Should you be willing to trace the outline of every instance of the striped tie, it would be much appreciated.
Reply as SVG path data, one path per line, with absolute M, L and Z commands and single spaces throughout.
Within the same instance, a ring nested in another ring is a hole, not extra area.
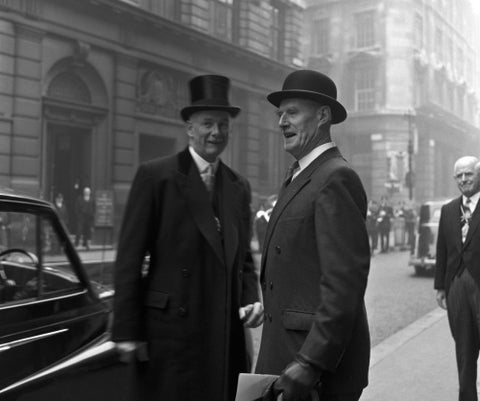
M 461 218 L 462 230 L 462 243 L 463 241 L 464 243 L 468 233 L 471 216 L 472 212 L 471 211 L 471 199 L 467 198 L 462 206 L 462 214 Z

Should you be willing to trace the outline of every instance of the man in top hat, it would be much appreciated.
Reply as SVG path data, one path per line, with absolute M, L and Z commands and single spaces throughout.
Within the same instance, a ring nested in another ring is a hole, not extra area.
M 115 287 L 113 339 L 126 357 L 128 351 L 140 355 L 138 387 L 141 393 L 134 399 L 172 401 L 222 401 L 234 399 L 238 374 L 248 370 L 243 327 L 255 327 L 262 323 L 263 309 L 259 301 L 258 284 L 250 249 L 250 189 L 247 181 L 218 159 L 228 142 L 230 121 L 241 110 L 228 102 L 229 80 L 224 76 L 208 75 L 194 77 L 190 82 L 191 104 L 180 111 L 185 122 L 189 146 L 178 154 L 149 161 L 139 166 L 129 194 L 120 235 L 115 270 Z M 141 270 L 145 255 L 149 255 L 148 269 Z
M 370 260 L 369 242 L 365 222 L 367 207 L 366 195 L 360 179 L 343 157 L 331 138 L 330 126 L 346 120 L 346 110 L 337 100 L 336 86 L 330 78 L 316 71 L 300 70 L 287 75 L 282 90 L 268 94 L 267 99 L 277 108 L 278 122 L 284 141 L 284 149 L 294 157 L 293 173 L 286 178 L 270 218 L 264 242 L 261 271 L 265 317 L 256 373 L 281 375 L 273 386 L 273 394 L 282 393 L 283 401 L 304 400 L 313 391 L 319 392 L 321 401 L 357 401 L 368 381 L 370 342 L 364 299 Z

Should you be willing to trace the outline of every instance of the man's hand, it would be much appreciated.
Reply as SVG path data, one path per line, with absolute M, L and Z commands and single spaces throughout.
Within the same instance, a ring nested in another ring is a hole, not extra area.
M 307 398 L 314 387 L 320 379 L 321 373 L 306 363 L 302 363 L 298 361 L 295 361 L 290 364 L 286 368 L 275 383 L 274 386 L 274 390 L 282 391 L 282 397 L 283 401 L 299 401 Z
M 436 299 L 438 304 L 441 308 L 446 310 L 447 309 L 446 300 L 446 295 L 445 290 L 437 290 L 437 292 Z
M 244 306 L 239 309 L 240 320 L 243 321 L 244 327 L 251 328 L 257 327 L 263 323 L 264 315 L 263 305 L 259 302 L 254 302 L 256 303 Z

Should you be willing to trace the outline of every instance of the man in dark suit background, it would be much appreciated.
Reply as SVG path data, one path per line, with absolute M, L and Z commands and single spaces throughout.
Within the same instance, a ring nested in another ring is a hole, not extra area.
M 115 288 L 113 338 L 123 352 L 130 352 L 145 342 L 148 361 L 140 364 L 139 377 L 140 399 L 169 401 L 230 400 L 234 398 L 238 374 L 248 370 L 243 327 L 255 327 L 262 322 L 263 308 L 259 301 L 258 284 L 250 250 L 250 188 L 247 181 L 223 163 L 218 157 L 227 145 L 231 118 L 237 115 L 241 109 L 228 104 L 229 80 L 222 76 L 208 75 L 196 77 L 190 81 L 191 105 L 182 109 L 181 116 L 186 123 L 189 147 L 176 155 L 152 160 L 140 166 L 134 179 L 124 215 L 115 267 Z M 146 254 L 150 256 L 148 271 L 142 276 L 142 263 Z
M 294 175 L 287 180 L 282 188 L 268 225 L 262 257 L 261 281 L 264 299 L 265 318 L 256 372 L 281 375 L 274 385 L 274 392 L 282 392 L 284 401 L 303 400 L 312 390 L 319 391 L 321 401 L 357 401 L 368 381 L 370 340 L 364 300 L 370 261 L 369 242 L 365 222 L 367 202 L 363 186 L 358 176 L 347 163 L 331 139 L 330 126 L 346 120 L 346 110 L 336 99 L 336 86 L 330 78 L 318 72 L 306 70 L 292 72 L 285 80 L 282 90 L 268 95 L 268 101 L 278 108 L 279 127 L 284 138 L 284 149 L 296 159 Z
M 480 179 L 478 159 L 472 156 L 466 156 L 457 160 L 454 166 L 454 178 L 462 195 L 442 207 L 437 242 L 436 265 L 434 287 L 437 291 L 437 301 L 439 306 L 447 310 L 450 327 L 455 343 L 457 365 L 459 380 L 459 401 L 477 401 L 477 362 L 480 345 L 480 230 L 480 213 L 478 203 L 480 196 Z

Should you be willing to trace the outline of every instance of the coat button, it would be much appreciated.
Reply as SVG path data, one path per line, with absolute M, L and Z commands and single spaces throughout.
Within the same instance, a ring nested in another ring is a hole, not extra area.
M 273 282 L 270 282 L 269 284 L 270 290 L 273 290 Z
M 276 250 L 274 251 L 278 254 L 281 254 L 281 250 L 280 246 L 276 245 L 274 249 Z
M 270 314 L 268 314 L 268 318 L 269 322 L 272 322 L 272 315 Z
M 262 281 L 261 286 L 263 290 L 267 290 L 266 289 L 267 286 L 265 281 Z
M 182 276 L 185 278 L 191 277 L 190 276 L 190 271 L 187 269 L 182 269 L 181 272 L 182 272 Z
M 178 310 L 178 315 L 183 317 L 187 315 L 187 309 L 184 307 L 180 307 Z

